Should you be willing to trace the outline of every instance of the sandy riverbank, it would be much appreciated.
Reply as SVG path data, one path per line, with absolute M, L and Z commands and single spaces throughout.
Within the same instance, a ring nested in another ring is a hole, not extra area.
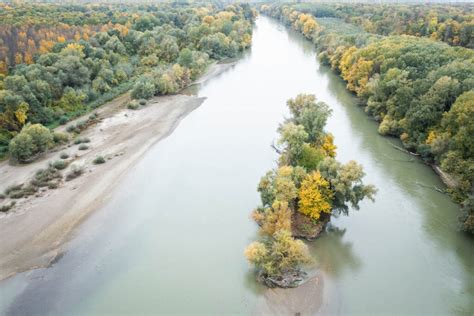
M 98 111 L 101 121 L 90 127 L 79 136 L 91 139 L 88 150 L 80 151 L 77 145 L 62 148 L 47 154 L 39 160 L 27 165 L 11 165 L 7 161 L 0 163 L 0 193 L 10 185 L 28 182 L 36 171 L 47 166 L 48 162 L 58 160 L 61 152 L 67 152 L 72 158 L 72 164 L 83 166 L 85 171 L 83 175 L 69 182 L 63 181 L 58 189 L 41 191 L 38 196 L 34 196 L 17 200 L 15 206 L 8 213 L 0 214 L 0 230 L 2 238 L 0 245 L 0 281 L 17 273 L 35 268 L 48 266 L 61 251 L 61 247 L 75 227 L 81 223 L 88 215 L 102 206 L 122 178 L 152 145 L 171 134 L 185 116 L 202 104 L 204 99 L 193 96 L 179 95 L 157 97 L 149 101 L 148 105 L 138 110 L 130 110 L 126 108 L 129 98 L 126 94 L 102 106 Z M 198 80 L 201 83 L 229 68 L 233 64 L 212 64 L 205 75 Z M 107 163 L 95 166 L 92 161 L 98 156 L 105 156 Z M 63 175 L 68 172 L 69 168 L 63 171 Z

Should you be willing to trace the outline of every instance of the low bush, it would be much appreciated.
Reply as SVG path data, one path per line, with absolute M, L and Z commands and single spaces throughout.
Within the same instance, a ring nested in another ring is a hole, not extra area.
M 82 144 L 77 148 L 80 150 L 85 150 L 89 149 L 89 146 L 85 145 L 86 144 Z
M 17 203 L 14 201 L 13 201 L 8 204 L 7 204 L 0 206 L 0 212 L 6 213 L 7 212 Z
M 75 165 L 71 166 L 71 169 L 69 173 L 67 173 L 66 177 L 66 181 L 69 181 L 74 179 L 78 177 L 83 174 L 84 170 L 83 167 Z
M 105 158 L 103 156 L 100 156 L 96 157 L 93 161 L 94 164 L 102 164 L 106 162 Z
M 61 116 L 59 119 L 59 124 L 62 125 L 66 124 L 69 120 L 69 117 L 67 116 Z
M 49 129 L 40 124 L 29 124 L 24 126 L 20 133 L 13 138 L 9 144 L 9 151 L 12 158 L 20 162 L 28 162 L 33 160 L 40 154 L 50 148 L 53 143 L 53 135 Z
M 53 131 L 53 139 L 54 143 L 59 144 L 63 144 L 68 142 L 69 140 L 69 135 L 65 133 L 61 132 L 59 132 L 55 131 L 54 133 Z
M 5 197 L 6 196 L 9 196 L 12 192 L 17 191 L 22 189 L 23 185 L 24 184 L 15 184 L 17 185 L 12 185 L 6 188 L 4 192 Z
M 53 161 L 52 165 L 55 169 L 60 170 L 62 170 L 66 168 L 68 164 L 66 161 L 62 160 L 58 160 L 54 162 Z
M 72 133 L 76 132 L 76 130 L 77 130 L 75 125 L 73 124 L 71 125 L 69 125 L 66 129 L 67 132 Z
M 26 187 L 21 189 L 10 192 L 9 197 L 13 199 L 18 199 L 32 195 L 36 193 L 37 192 L 37 188 L 31 184 Z
M 59 181 L 62 177 L 62 176 L 58 170 L 52 166 L 47 166 L 49 167 L 45 169 L 41 169 L 37 171 L 34 177 L 31 181 L 31 184 L 37 187 L 45 187 L 49 186 L 50 183 Z
M 77 144 L 88 143 L 90 142 L 90 139 L 88 138 L 77 138 L 74 140 L 74 144 L 79 145 Z
M 69 154 L 68 154 L 64 152 L 60 154 L 60 158 L 62 159 L 66 159 L 69 158 Z
M 147 104 L 147 100 L 143 99 L 141 99 L 137 102 L 142 106 L 145 106 Z
M 0 192 L 0 199 L 5 199 L 6 197 L 6 195 L 5 194 L 1 194 Z
M 133 110 L 137 110 L 139 108 L 139 104 L 136 100 L 132 100 L 128 105 L 127 108 Z

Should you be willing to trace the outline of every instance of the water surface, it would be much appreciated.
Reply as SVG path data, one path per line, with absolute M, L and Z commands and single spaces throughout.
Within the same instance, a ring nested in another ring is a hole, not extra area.
M 275 140 L 278 125 L 288 113 L 284 101 L 302 92 L 313 93 L 334 110 L 327 127 L 335 136 L 339 161 L 354 159 L 364 165 L 367 182 L 375 184 L 379 189 L 376 202 L 363 202 L 359 211 L 352 210 L 350 216 L 333 219 L 330 231 L 310 246 L 330 291 L 325 291 L 326 311 L 337 314 L 355 313 L 396 314 L 455 314 L 473 312 L 474 264 L 472 240 L 456 231 L 457 206 L 446 196 L 426 187 L 443 185 L 431 169 L 392 147 L 391 140 L 377 135 L 375 124 L 362 110 L 337 75 L 317 62 L 313 46 L 299 35 L 264 17 L 259 17 L 254 32 L 253 46 L 234 67 L 197 88 L 197 95 L 208 97 L 200 108 L 191 113 L 169 137 L 152 148 L 123 181 L 107 205 L 91 217 L 79 230 L 62 258 L 50 268 L 24 273 L 1 283 L 0 313 L 69 314 L 253 314 L 266 289 L 255 283 L 252 273 L 243 256 L 244 247 L 256 238 L 257 229 L 248 214 L 259 202 L 256 186 L 261 176 L 275 165 L 276 155 L 269 146 Z

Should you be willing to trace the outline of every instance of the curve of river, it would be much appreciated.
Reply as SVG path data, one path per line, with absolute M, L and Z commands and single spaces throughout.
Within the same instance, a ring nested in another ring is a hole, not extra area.
M 363 201 L 359 211 L 353 211 L 349 217 L 335 218 L 330 231 L 310 246 L 324 278 L 324 310 L 331 313 L 452 314 L 473 312 L 474 251 L 472 239 L 456 231 L 457 208 L 448 197 L 424 186 L 443 186 L 431 169 L 389 145 L 390 139 L 377 135 L 375 123 L 366 116 L 338 77 L 316 61 L 314 47 L 299 35 L 264 17 L 259 17 L 254 32 L 253 46 L 234 67 L 198 87 L 197 95 L 208 97 L 202 106 L 186 117 L 173 134 L 152 148 L 121 184 L 107 205 L 88 220 L 70 243 L 64 256 L 50 268 L 20 274 L 1 283 L 0 313 L 67 314 L 231 314 L 252 314 L 264 299 L 266 290 L 257 284 L 243 256 L 244 247 L 256 237 L 257 228 L 248 215 L 259 202 L 256 186 L 261 176 L 275 165 L 276 155 L 269 146 L 275 138 L 277 127 L 287 113 L 285 101 L 301 92 L 314 93 L 334 110 L 327 129 L 335 135 L 339 161 L 355 159 L 363 165 L 367 174 L 366 180 L 379 188 L 376 203 Z

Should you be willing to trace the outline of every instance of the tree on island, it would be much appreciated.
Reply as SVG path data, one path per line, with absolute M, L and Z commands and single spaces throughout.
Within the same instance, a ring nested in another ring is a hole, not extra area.
M 291 115 L 278 129 L 280 136 L 277 150 L 280 154 L 279 167 L 266 173 L 261 179 L 258 187 L 263 205 L 252 212 L 252 217 L 260 227 L 261 241 L 252 243 L 245 251 L 246 258 L 256 267 L 258 279 L 268 287 L 297 287 L 304 279 L 305 274 L 302 270 L 303 265 L 311 262 L 307 247 L 302 241 L 294 238 L 315 239 L 322 233 L 332 214 L 337 213 L 348 215 L 349 205 L 358 210 L 358 203 L 365 198 L 373 200 L 376 190 L 374 186 L 363 184 L 362 179 L 365 175 L 361 166 L 354 161 L 342 164 L 335 159 L 336 151 L 332 135 L 323 130 L 331 111 L 325 103 L 317 101 L 314 95 L 301 94 L 287 102 Z

